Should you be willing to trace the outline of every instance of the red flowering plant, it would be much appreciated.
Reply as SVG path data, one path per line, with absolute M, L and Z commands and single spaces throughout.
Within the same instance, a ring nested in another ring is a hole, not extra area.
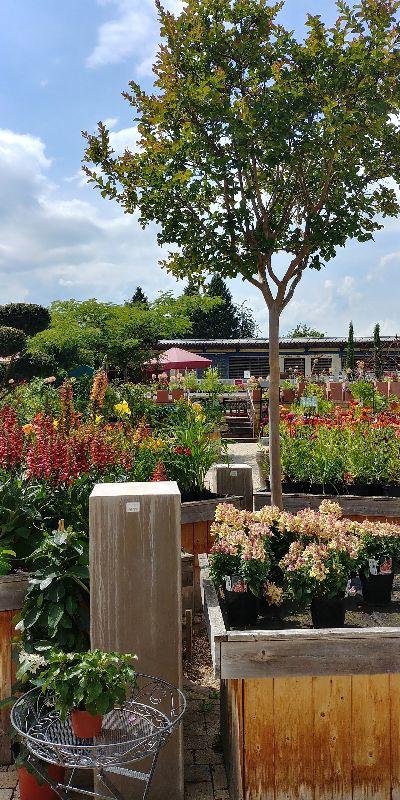
M 224 503 L 217 506 L 215 520 L 211 529 L 215 538 L 210 557 L 210 573 L 216 587 L 228 589 L 232 591 L 250 591 L 257 596 L 261 596 L 265 589 L 265 597 L 270 599 L 271 604 L 280 604 L 282 595 L 279 587 L 270 579 L 273 566 L 273 556 L 270 544 L 272 533 L 269 522 L 263 522 L 259 512 L 253 513 L 237 509 L 232 505 Z

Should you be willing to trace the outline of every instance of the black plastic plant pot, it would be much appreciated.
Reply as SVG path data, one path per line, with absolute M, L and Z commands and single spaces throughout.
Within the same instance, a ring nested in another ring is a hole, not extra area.
M 313 598 L 311 604 L 311 615 L 314 628 L 334 628 L 343 627 L 345 622 L 345 607 L 344 598 L 339 597 L 333 598 Z
M 257 621 L 259 609 L 259 599 L 249 590 L 241 592 L 229 591 L 225 588 L 224 593 L 228 621 L 230 628 L 242 628 L 254 626 Z
M 360 576 L 363 598 L 366 604 L 380 606 L 390 604 L 392 593 L 394 577 L 394 572 L 384 574 L 370 575 L 366 576 L 363 571 L 360 571 Z

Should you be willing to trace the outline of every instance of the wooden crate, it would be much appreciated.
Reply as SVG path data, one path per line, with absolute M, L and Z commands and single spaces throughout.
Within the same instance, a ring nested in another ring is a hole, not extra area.
M 17 610 L 21 609 L 28 584 L 27 576 L 11 575 L 0 578 L 0 702 L 12 697 L 12 688 L 15 681 L 16 663 L 13 657 L 13 644 L 14 628 L 13 619 Z M 12 760 L 11 751 L 10 706 L 0 707 L 0 765 L 10 764 Z
M 210 638 L 215 673 L 221 680 L 221 714 L 222 736 L 231 800 L 383 800 L 397 800 L 400 796 L 400 629 L 383 627 L 359 629 L 230 631 L 226 629 L 214 586 L 209 579 L 206 561 L 201 558 L 202 571 L 201 578 L 205 614 Z
M 194 558 L 194 612 L 200 612 L 202 607 L 201 601 L 200 584 L 200 569 L 198 559 L 199 554 L 210 552 L 213 541 L 211 531 L 211 525 L 214 520 L 216 507 L 221 503 L 230 503 L 241 509 L 243 502 L 243 498 L 239 496 L 230 496 L 223 498 L 181 503 L 181 546 L 183 551 L 193 554 Z

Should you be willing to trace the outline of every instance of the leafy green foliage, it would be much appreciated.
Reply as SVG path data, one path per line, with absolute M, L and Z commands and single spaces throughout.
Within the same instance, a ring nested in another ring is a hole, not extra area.
M 325 338 L 326 334 L 315 329 L 305 323 L 298 323 L 293 329 L 288 332 L 288 336 L 292 338 L 312 338 L 321 339 Z
M 4 357 L 14 356 L 25 349 L 26 343 L 26 335 L 21 331 L 12 327 L 0 327 L 0 354 Z
M 209 311 L 202 308 L 195 309 L 192 315 L 192 326 L 191 337 L 195 339 L 227 339 L 253 337 L 257 327 L 252 313 L 245 305 L 239 306 L 233 303 L 232 296 L 224 281 L 220 275 L 215 274 L 202 294 L 190 281 L 186 290 L 187 296 L 198 297 L 201 302 L 202 297 L 220 299 Z
M 107 713 L 125 701 L 136 682 L 136 673 L 132 663 L 137 657 L 129 654 L 105 653 L 95 650 L 90 652 L 80 653 L 65 653 L 54 651 L 50 655 L 47 666 L 40 674 L 37 681 L 42 687 L 43 691 L 49 690 L 54 695 L 56 708 L 64 720 L 73 709 L 85 710 L 94 715 Z
M 0 576 L 4 576 L 10 572 L 12 559 L 16 555 L 14 551 L 6 549 L 0 548 Z
M 139 121 L 139 151 L 118 156 L 112 150 L 108 131 L 101 123 L 97 135 L 86 134 L 87 144 L 86 157 L 88 177 L 105 196 L 118 200 L 130 214 L 139 207 L 142 226 L 156 219 L 161 225 L 159 244 L 179 245 L 168 256 L 166 265 L 178 277 L 196 276 L 205 272 L 233 276 L 239 273 L 259 285 L 268 298 L 275 282 L 270 257 L 281 250 L 293 256 L 277 300 L 281 308 L 306 265 L 319 270 L 350 237 L 367 242 L 381 226 L 380 216 L 397 215 L 400 207 L 394 190 L 387 185 L 386 178 L 399 178 L 399 131 L 397 117 L 399 106 L 399 29 L 395 22 L 398 0 L 365 0 L 351 8 L 346 2 L 338 2 L 338 19 L 331 29 L 317 16 L 308 15 L 306 37 L 301 43 L 276 20 L 282 3 L 266 3 L 255 0 L 193 0 L 177 18 L 157 4 L 163 41 L 155 66 L 157 92 L 148 94 L 132 81 L 130 93 L 124 94 Z
M 29 562 L 33 570 L 21 614 L 24 649 L 28 651 L 37 649 L 43 651 L 55 646 L 69 651 L 86 649 L 88 642 L 89 575 L 88 570 L 88 542 L 86 537 L 69 528 L 64 531 L 55 531 L 51 534 L 44 534 L 41 544 L 31 556 Z
M 83 301 L 68 300 L 54 302 L 51 307 L 51 324 L 48 329 L 40 333 L 31 340 L 29 347 L 32 353 L 44 352 L 55 359 L 60 368 L 69 370 L 82 364 L 98 367 L 105 361 L 122 372 L 129 366 L 139 373 L 144 363 L 152 356 L 160 338 L 173 338 L 184 334 L 191 330 L 191 312 L 199 304 L 195 298 L 174 298 L 170 292 L 160 294 L 152 303 L 134 302 L 120 306 L 99 302 L 95 299 Z
M 36 304 L 16 303 L 0 306 L 0 326 L 10 326 L 22 331 L 28 336 L 32 336 L 46 328 L 50 322 L 50 314 L 47 308 Z

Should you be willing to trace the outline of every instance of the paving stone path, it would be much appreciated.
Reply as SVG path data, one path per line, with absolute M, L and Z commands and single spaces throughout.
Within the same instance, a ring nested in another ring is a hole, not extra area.
M 219 724 L 219 698 L 217 693 L 209 687 L 204 687 L 186 682 L 184 689 L 188 703 L 187 711 L 184 718 L 185 779 L 185 800 L 229 800 L 226 775 L 221 752 Z

